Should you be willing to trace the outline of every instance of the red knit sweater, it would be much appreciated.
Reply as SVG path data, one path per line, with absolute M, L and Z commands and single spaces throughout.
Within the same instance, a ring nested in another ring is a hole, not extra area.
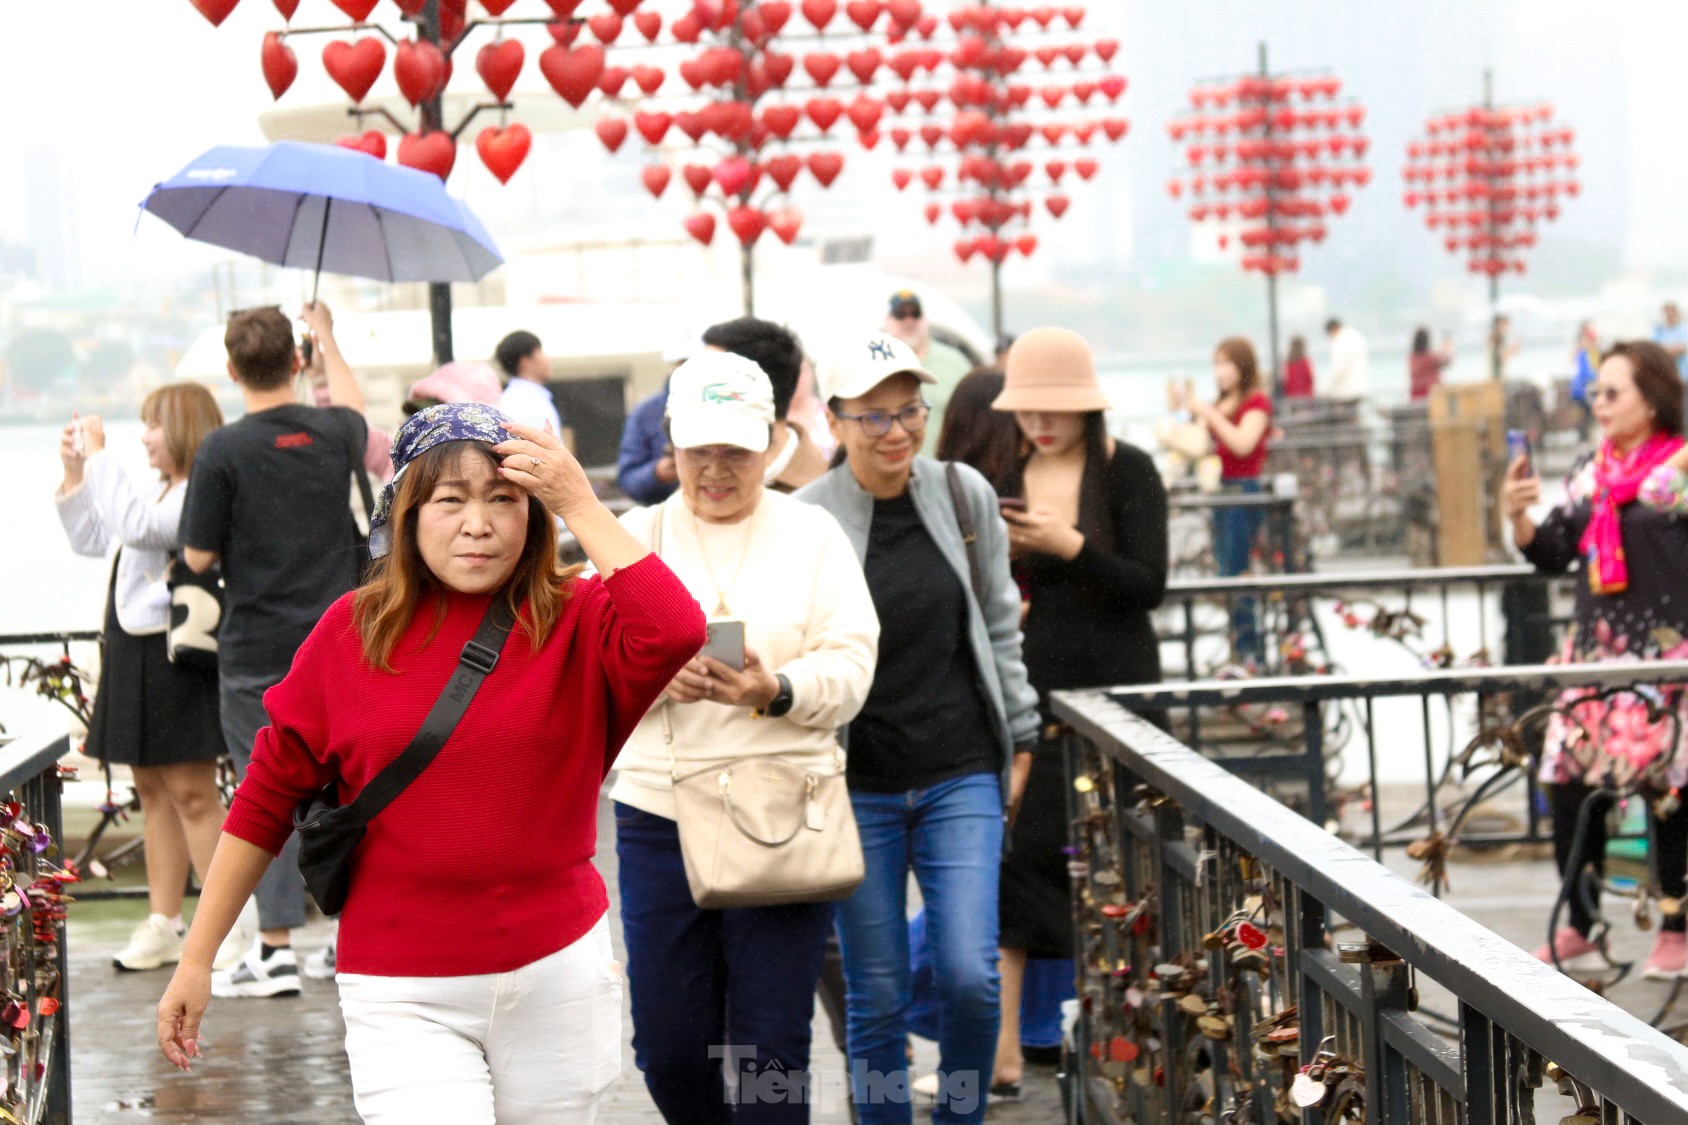
M 704 642 L 704 617 L 694 599 L 661 561 L 652 555 L 607 579 L 576 579 L 552 635 L 537 654 L 519 626 L 437 759 L 374 820 L 356 854 L 354 878 L 339 930 L 338 967 L 343 972 L 390 976 L 456 976 L 512 971 L 568 946 L 588 931 L 608 907 L 607 892 L 594 866 L 599 785 L 629 734 L 673 676 Z M 452 594 L 436 635 L 432 605 L 424 605 L 393 652 L 394 676 L 366 664 L 347 594 L 331 607 L 298 651 L 288 676 L 264 696 L 271 724 L 257 735 L 250 769 L 235 796 L 223 830 L 276 854 L 287 841 L 296 803 L 337 779 L 345 802 L 403 750 L 435 701 L 488 606 L 488 598 Z

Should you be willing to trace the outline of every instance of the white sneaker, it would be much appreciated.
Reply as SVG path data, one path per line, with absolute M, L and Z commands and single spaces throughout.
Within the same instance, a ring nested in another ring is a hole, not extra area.
M 332 940 L 329 944 L 307 956 L 302 966 L 302 971 L 305 977 L 315 980 L 332 980 L 336 974 L 336 943 Z
M 227 972 L 214 972 L 212 976 L 212 995 L 218 998 L 262 998 L 299 994 L 301 990 L 297 961 L 292 948 L 277 949 L 266 958 L 262 956 L 261 943 L 255 941 L 243 957 Z
M 914 1095 L 922 1101 L 936 1102 L 940 1087 L 939 1076 L 934 1072 L 915 1079 L 911 1084 L 911 1089 Z
M 219 947 L 213 962 L 213 971 L 223 971 L 231 969 L 241 960 L 257 936 L 259 921 L 256 900 L 249 897 L 234 925 Z
M 184 935 L 162 917 L 152 914 L 135 928 L 126 946 L 114 956 L 113 963 L 117 969 L 127 971 L 148 971 L 178 962 L 181 956 Z

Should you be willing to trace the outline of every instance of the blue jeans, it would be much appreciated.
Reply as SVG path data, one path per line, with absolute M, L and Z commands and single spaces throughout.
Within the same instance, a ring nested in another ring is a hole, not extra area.
M 998 927 L 997 902 L 1003 830 L 1000 780 L 993 774 L 976 774 L 947 781 L 926 789 L 893 793 L 851 792 L 865 858 L 866 878 L 854 894 L 838 906 L 837 922 L 846 980 L 852 1093 L 862 1125 L 899 1125 L 914 1120 L 905 1044 L 910 1030 L 911 980 L 907 895 L 908 875 L 912 869 L 922 894 L 939 1011 L 940 1094 L 932 1115 L 933 1122 L 982 1122 L 999 1026 Z
M 1263 510 L 1257 506 L 1215 509 L 1213 535 L 1215 560 L 1220 577 L 1233 577 L 1247 574 L 1250 568 L 1251 555 L 1263 518 Z M 1259 635 L 1256 598 L 1245 595 L 1233 598 L 1231 611 L 1233 655 L 1238 662 L 1263 663 L 1263 649 Z M 1225 480 L 1222 491 L 1227 494 L 1256 495 L 1262 490 L 1258 479 Z
M 615 803 L 623 929 L 634 1027 L 634 1055 L 656 1107 L 671 1125 L 799 1125 L 809 1120 L 809 1068 L 814 995 L 834 906 L 825 903 L 719 910 L 700 910 L 690 895 L 675 821 Z M 723 1063 L 731 1063 L 734 1093 L 730 1102 Z
M 251 761 L 256 735 L 271 722 L 263 705 L 263 694 L 286 676 L 286 669 L 277 674 L 254 673 L 222 668 L 219 677 L 219 706 L 222 731 L 239 780 L 243 780 Z M 293 833 L 258 884 L 256 898 L 261 931 L 288 930 L 302 927 L 306 920 L 306 892 L 298 866 L 298 837 Z

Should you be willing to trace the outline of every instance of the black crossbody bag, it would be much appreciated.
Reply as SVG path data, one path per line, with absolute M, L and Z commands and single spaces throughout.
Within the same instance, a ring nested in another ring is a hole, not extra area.
M 339 805 L 337 784 L 331 784 L 313 798 L 303 802 L 295 809 L 294 826 L 300 837 L 298 864 L 306 886 L 324 914 L 335 915 L 343 909 L 349 890 L 355 852 L 373 819 L 415 780 L 441 751 L 487 675 L 493 670 L 515 621 L 506 598 L 496 595 L 472 638 L 464 645 L 455 670 L 409 745 L 370 781 L 350 804 Z

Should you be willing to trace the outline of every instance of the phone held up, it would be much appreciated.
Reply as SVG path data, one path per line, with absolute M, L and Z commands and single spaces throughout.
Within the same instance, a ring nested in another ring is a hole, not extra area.
M 1505 432 L 1508 464 L 1515 462 L 1520 458 L 1524 458 L 1526 475 L 1534 476 L 1534 470 L 1531 446 L 1527 433 L 1522 430 L 1510 429 Z
M 1024 513 L 1027 509 L 1026 501 L 1020 498 L 1008 497 L 999 499 L 999 510 L 1005 513 L 1011 511 Z
M 698 655 L 711 658 L 737 671 L 743 672 L 745 664 L 745 642 L 744 621 L 735 618 L 715 617 L 706 621 L 707 641 Z

